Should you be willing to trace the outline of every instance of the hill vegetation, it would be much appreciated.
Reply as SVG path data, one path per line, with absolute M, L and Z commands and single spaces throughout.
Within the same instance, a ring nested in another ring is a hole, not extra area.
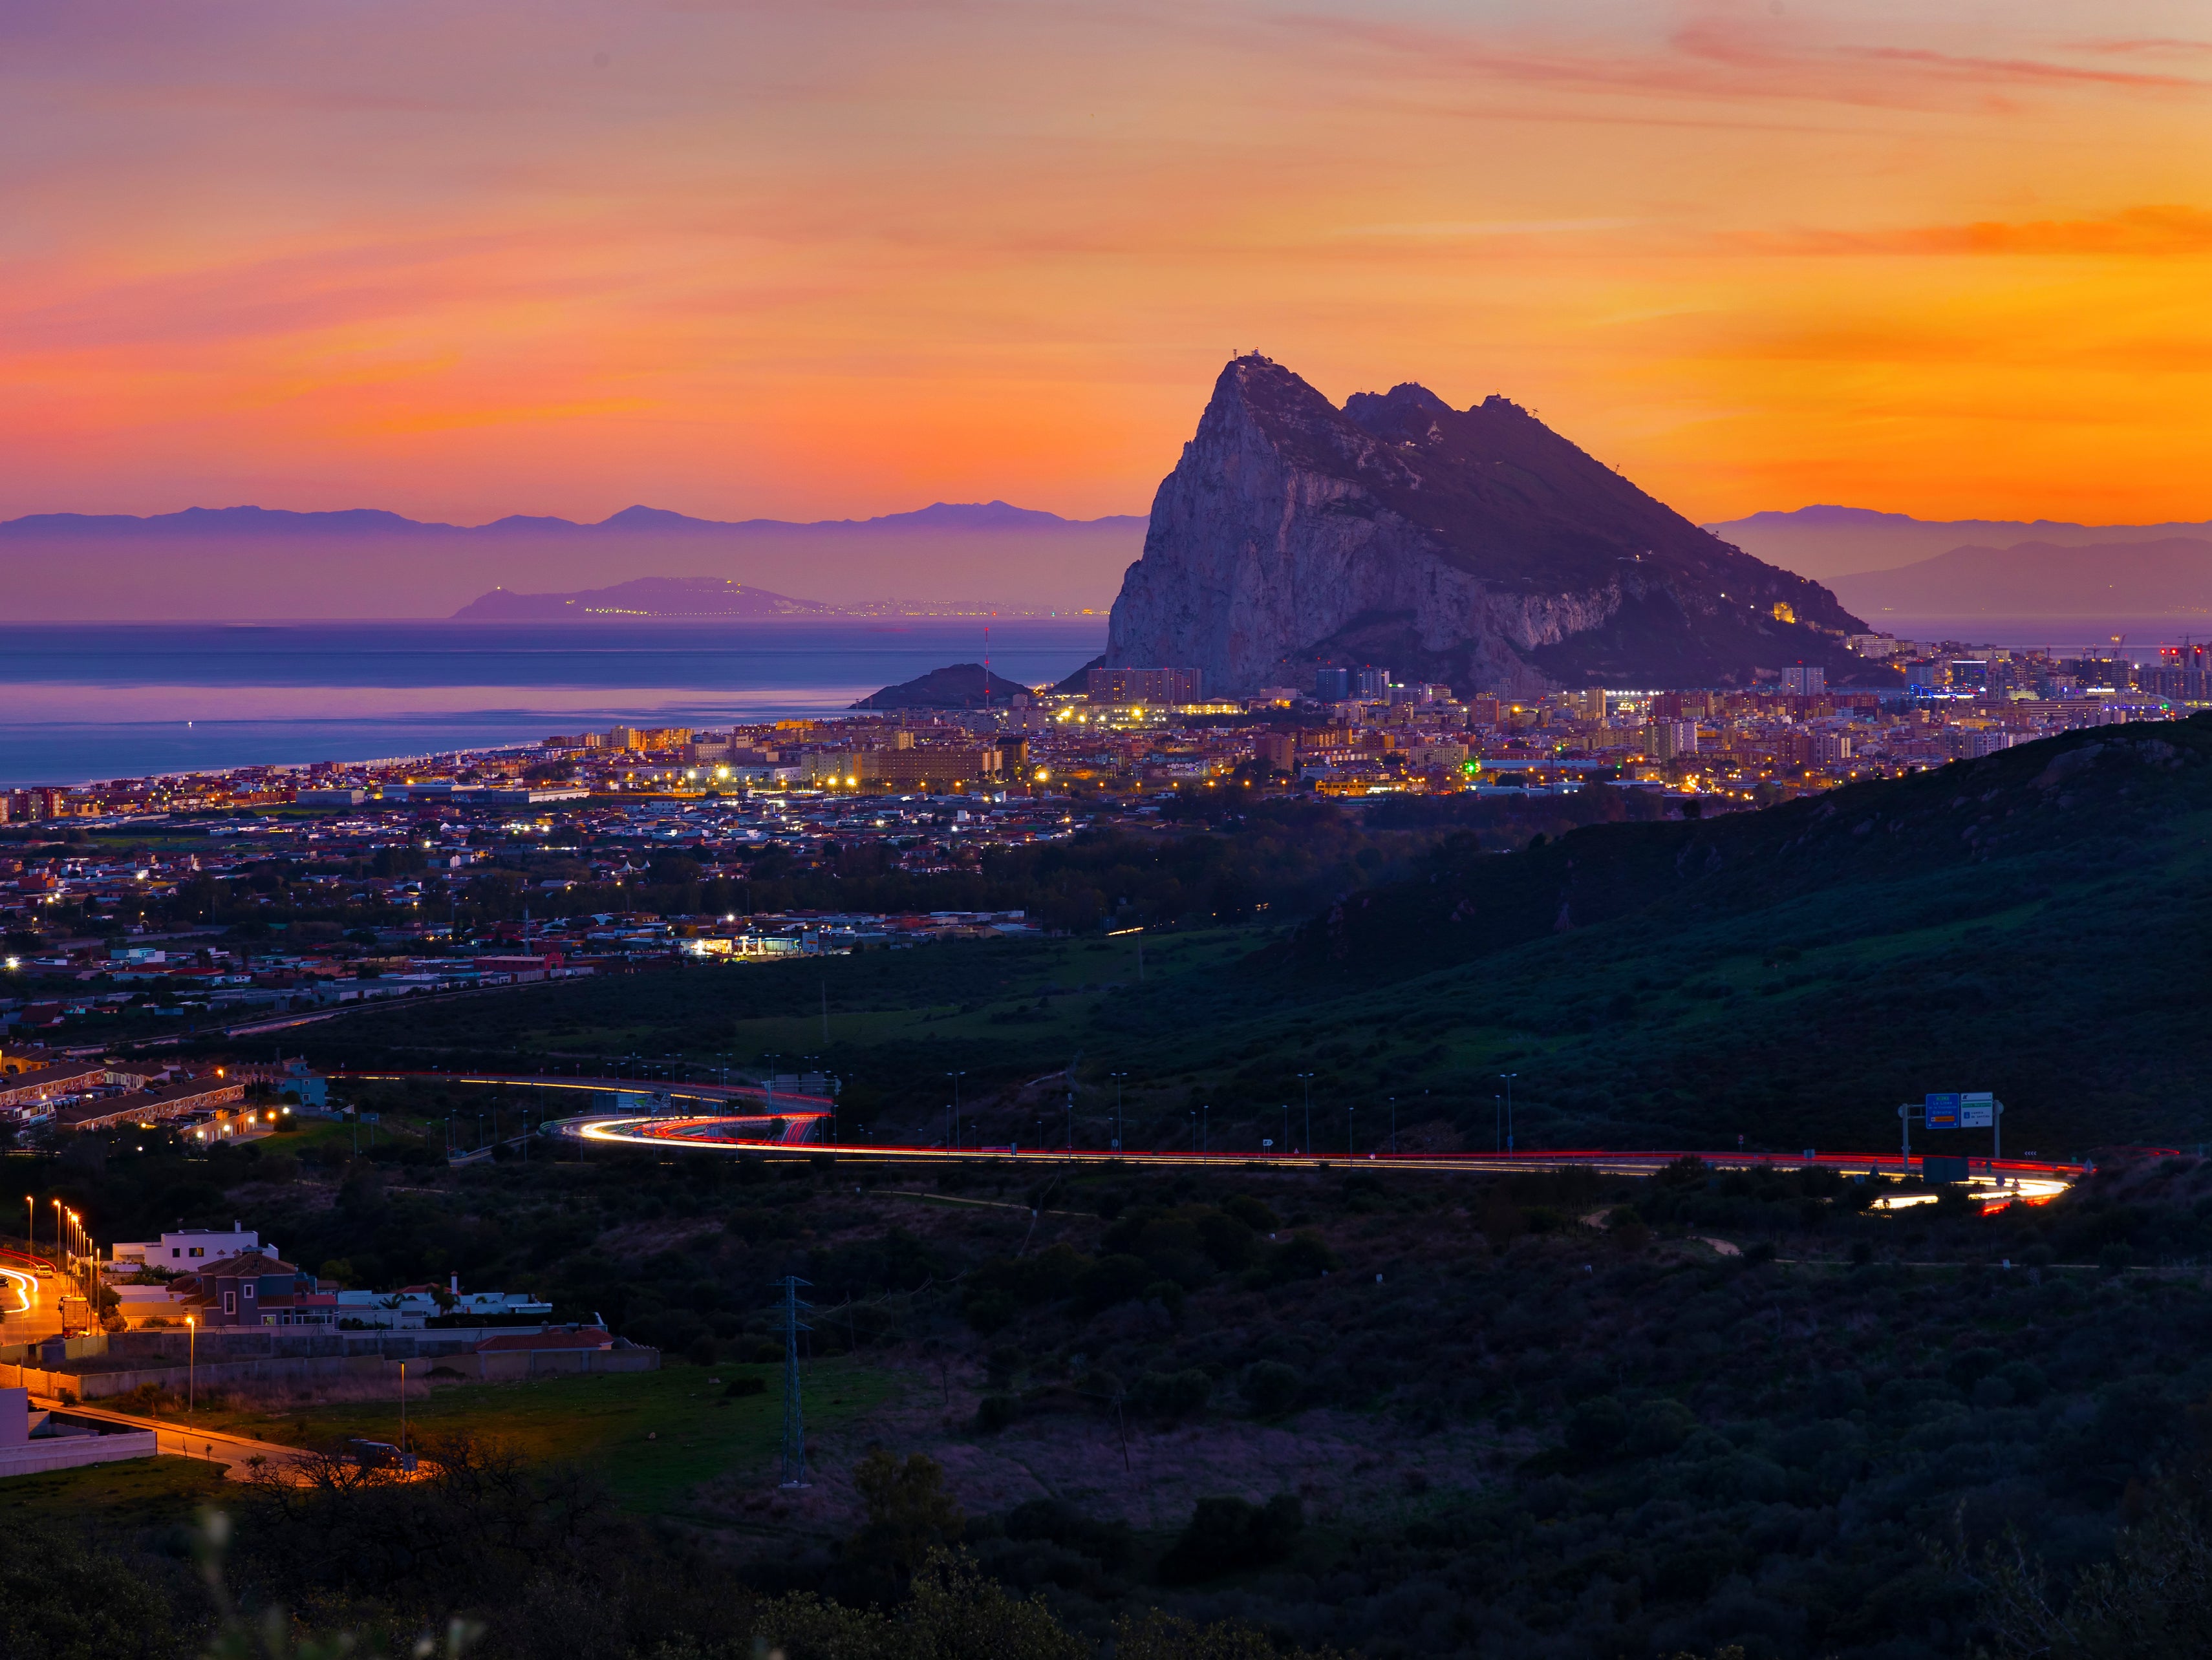
M 210 1159 L 221 1203 L 288 1243 L 376 1237 L 399 1274 L 440 1268 L 543 1290 L 568 1314 L 591 1308 L 669 1355 L 642 1420 L 599 1400 L 581 1424 L 589 1460 L 563 1452 L 548 1386 L 448 1385 L 417 1415 L 439 1480 L 397 1490 L 356 1480 L 235 1493 L 231 1581 L 247 1601 L 401 1639 L 455 1613 L 486 1624 L 486 1656 L 546 1652 L 733 1654 L 788 1626 L 793 1656 L 907 1652 L 828 1639 L 872 1604 L 896 1622 L 945 1615 L 947 1584 L 989 1652 L 1074 1655 L 1157 1620 L 1166 1657 L 1353 1649 L 1380 1660 L 1454 1655 L 1673 1657 L 1740 1645 L 1748 1660 L 2023 1655 L 2023 1614 L 2062 1614 L 2083 1575 L 2101 1601 L 2075 1612 L 2142 1618 L 2143 1566 L 2185 1532 L 2203 1403 L 2212 1396 L 2212 1165 L 2192 1157 L 2123 1161 L 2057 1203 L 1982 1216 L 1954 1200 L 1885 1213 L 1881 1184 L 1678 1165 L 1646 1181 L 1573 1174 L 1487 1179 L 1389 1169 L 1028 1172 L 690 1161 L 620 1154 L 587 1162 L 408 1170 L 407 1192 L 365 1193 L 358 1167 L 310 1162 L 285 1183 Z M 89 1489 L 16 1609 L 165 1608 L 130 1653 L 176 1653 L 206 1613 L 177 1563 L 185 1487 L 168 1513 L 137 1489 Z M 779 1494 L 772 1444 L 773 1286 L 787 1272 L 812 1281 L 811 1490 Z M 219 1421 L 310 1446 L 386 1427 L 390 1404 L 286 1398 Z M 101 1211 L 161 1160 L 149 1153 L 64 1178 Z M 594 1478 L 643 1422 L 672 1442 L 649 1480 Z

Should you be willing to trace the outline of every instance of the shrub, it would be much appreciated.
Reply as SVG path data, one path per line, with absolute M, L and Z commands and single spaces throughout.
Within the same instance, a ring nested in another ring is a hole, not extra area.
M 1812 1393 L 1814 1410 L 1821 1419 L 1839 1418 L 1866 1405 L 1867 1395 L 1863 1379 L 1856 1371 L 1840 1370 L 1824 1372 L 1816 1381 Z
M 1295 1495 L 1279 1493 L 1261 1507 L 1235 1498 L 1212 1498 L 1199 1499 L 1189 1524 L 1163 1558 L 1158 1570 L 1163 1584 L 1193 1584 L 1283 1559 L 1303 1525 L 1302 1505 Z
M 1268 1286 L 1319 1277 L 1337 1263 L 1337 1258 L 1318 1235 L 1302 1231 L 1269 1253 L 1256 1271 Z
M 1212 1381 L 1204 1371 L 1194 1368 L 1170 1374 L 1150 1370 L 1140 1373 L 1129 1392 L 1129 1405 L 1139 1413 L 1164 1419 L 1182 1418 L 1202 1410 L 1210 1396 Z
M 1598 1456 L 1611 1452 L 1626 1439 L 1629 1429 L 1628 1414 L 1619 1401 L 1609 1396 L 1601 1396 L 1583 1402 L 1573 1409 L 1566 1426 L 1566 1444 L 1571 1450 L 1585 1456 Z
M 1111 1572 L 1127 1567 L 1132 1551 L 1131 1530 L 1126 1521 L 1100 1522 L 1090 1518 L 1063 1500 L 1048 1498 L 1028 1501 L 1010 1513 L 1004 1523 L 1007 1538 L 1019 1542 L 1049 1543 L 1092 1558 Z
M 1688 1409 L 1680 1402 L 1668 1398 L 1659 1398 L 1641 1403 L 1630 1416 L 1626 1429 L 1626 1442 L 1630 1449 L 1639 1455 L 1651 1456 L 1671 1452 L 1682 1445 L 1697 1427 L 1697 1420 Z
M 1010 1293 L 1003 1291 L 987 1291 L 973 1296 L 965 1302 L 963 1311 L 969 1324 L 977 1332 L 987 1336 L 998 1331 L 1012 1323 L 1020 1312 L 1019 1305 Z
M 1608 1216 L 1607 1225 L 1609 1234 L 1626 1249 L 1632 1251 L 1640 1250 L 1650 1240 L 1650 1229 L 1638 1213 L 1630 1205 L 1614 1208 Z
M 1247 1368 L 1243 1379 L 1243 1394 L 1256 1415 L 1271 1418 L 1289 1412 L 1296 1403 L 1303 1387 L 1303 1378 L 1296 1368 L 1280 1361 L 1261 1360 Z
M 1087 1312 L 1096 1312 L 1141 1295 L 1154 1276 L 1141 1258 L 1124 1252 L 1104 1256 L 1079 1275 L 1073 1287 L 1077 1300 Z
M 1218 1209 L 1255 1233 L 1269 1233 L 1278 1230 L 1281 1225 L 1276 1215 L 1269 1206 L 1255 1197 L 1239 1194 L 1223 1201 Z
M 933 1548 L 957 1540 L 964 1528 L 965 1518 L 945 1487 L 943 1467 L 924 1455 L 913 1453 L 902 1463 L 879 1449 L 868 1454 L 854 1468 L 854 1481 L 865 1505 L 867 1522 L 851 1545 L 854 1555 L 910 1573 Z
M 1011 1395 L 994 1394 L 983 1396 L 978 1405 L 975 1422 L 977 1431 L 987 1433 L 994 1433 L 1012 1425 L 1020 1415 L 1019 1402 Z
M 756 1375 L 734 1377 L 726 1386 L 725 1395 L 732 1398 L 763 1395 L 767 1390 L 766 1379 Z

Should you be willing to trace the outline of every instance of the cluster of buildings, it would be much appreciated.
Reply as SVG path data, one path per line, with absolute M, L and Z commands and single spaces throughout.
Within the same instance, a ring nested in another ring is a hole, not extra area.
M 71 1130 L 163 1125 L 204 1141 L 264 1134 L 284 1109 L 243 1106 L 247 1085 L 267 1075 L 267 1069 L 223 1067 L 196 1073 L 185 1068 L 154 1062 L 118 1063 L 110 1058 L 70 1057 L 35 1047 L 0 1052 L 0 1123 L 20 1127 L 45 1124 Z
M 1083 694 L 1038 693 L 983 708 L 767 721 L 716 730 L 628 725 L 547 737 L 541 744 L 373 764 L 243 767 L 219 774 L 131 779 L 0 795 L 6 820 L 94 819 L 107 825 L 241 809 L 386 811 L 432 806 L 585 817 L 629 800 L 775 793 L 1030 798 L 1068 793 L 1118 795 L 1222 780 L 1243 767 L 1255 783 L 1280 774 L 1332 792 L 1533 786 L 1538 780 L 1498 783 L 1540 751 L 1569 782 L 1602 768 L 1660 769 L 1668 780 L 1739 788 L 1747 780 L 1814 788 L 1870 772 L 1942 761 L 1984 745 L 2107 719 L 2153 718 L 2212 700 L 2208 647 L 2168 647 L 2138 663 L 2113 647 L 2079 653 L 1987 649 L 1865 633 L 1846 642 L 1867 662 L 1869 687 L 1831 688 L 1819 666 L 1784 665 L 1745 688 L 1668 693 L 1633 688 L 1464 696 L 1443 685 L 1400 682 L 1386 665 L 1325 665 L 1309 685 L 1264 688 L 1254 697 L 1210 698 L 1195 668 L 1091 669 Z M 156 864 L 100 872 L 112 888 L 173 875 Z M 1674 764 L 1692 754 L 1729 758 L 1686 770 Z
M 232 1230 L 182 1230 L 163 1233 L 156 1241 L 116 1243 L 100 1269 L 118 1298 L 118 1314 L 134 1327 L 192 1324 L 203 1330 L 308 1326 L 338 1330 L 420 1331 L 434 1327 L 538 1324 L 551 1318 L 552 1307 L 525 1293 L 463 1292 L 455 1275 L 447 1286 L 416 1285 L 389 1292 L 325 1287 L 319 1276 L 283 1259 L 275 1245 L 262 1243 L 257 1233 L 235 1223 Z
M 1353 800 L 1417 792 L 1525 797 L 1607 787 L 1760 800 L 1972 757 L 2078 726 L 2177 717 L 2212 696 L 2203 648 L 2169 651 L 2144 664 L 2107 655 L 1981 651 L 1863 635 L 1851 642 L 1877 673 L 1872 688 L 1829 686 L 1820 667 L 1789 665 L 1747 687 L 1698 690 L 1575 688 L 1516 698 L 1398 680 L 1384 665 L 1325 666 L 1308 685 L 1211 701 L 1194 669 L 1094 669 L 1085 694 L 1018 696 L 1000 707 L 764 722 L 716 732 L 632 726 L 383 766 L 249 767 L 217 778 L 125 780 L 79 791 L 16 792 L 105 836 L 0 845 L 0 925 L 10 941 L 0 983 L 0 1030 L 12 1042 L 137 1015 L 280 1015 L 334 1003 L 628 969 L 681 956 L 763 959 L 1030 929 L 1015 914 L 723 916 L 704 904 L 669 908 L 669 892 L 858 856 L 875 872 L 975 872 L 988 851 L 1157 822 L 1162 802 L 1178 796 L 1295 791 Z M 492 868 L 524 903 L 521 919 L 459 934 L 459 900 Z M 131 829 L 159 824 L 164 851 L 126 851 Z M 608 906 L 580 918 L 566 894 L 581 888 Z M 653 909 L 620 906 L 623 888 L 653 888 Z

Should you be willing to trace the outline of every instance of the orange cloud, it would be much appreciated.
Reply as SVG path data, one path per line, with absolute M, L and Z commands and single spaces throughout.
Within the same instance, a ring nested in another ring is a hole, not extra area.
M 2096 219 L 2009 223 L 2002 221 L 1864 231 L 1807 231 L 1778 235 L 1751 234 L 1737 239 L 1742 245 L 1775 253 L 1825 255 L 2051 255 L 2164 258 L 2212 253 L 2212 211 L 2179 204 L 2139 206 Z

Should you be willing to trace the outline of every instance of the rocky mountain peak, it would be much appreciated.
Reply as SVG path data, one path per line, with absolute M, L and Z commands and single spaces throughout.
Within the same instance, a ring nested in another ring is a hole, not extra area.
M 1194 438 L 1156 498 L 1144 555 L 1127 573 L 1109 636 L 1109 663 L 1199 666 L 1224 692 L 1296 677 L 1316 661 L 1370 661 L 1459 685 L 1519 689 L 1551 683 L 1714 684 L 1747 680 L 1755 667 L 1820 661 L 1834 675 L 1858 665 L 1840 651 L 1840 635 L 1860 627 L 1824 588 L 1759 561 L 1694 525 L 1501 395 L 1461 412 L 1414 381 L 1335 405 L 1290 369 L 1254 353 L 1225 366 Z
M 1354 393 L 1343 405 L 1343 415 L 1363 429 L 1380 434 L 1427 415 L 1449 415 L 1455 413 L 1446 401 L 1418 383 L 1403 381 L 1383 394 Z

